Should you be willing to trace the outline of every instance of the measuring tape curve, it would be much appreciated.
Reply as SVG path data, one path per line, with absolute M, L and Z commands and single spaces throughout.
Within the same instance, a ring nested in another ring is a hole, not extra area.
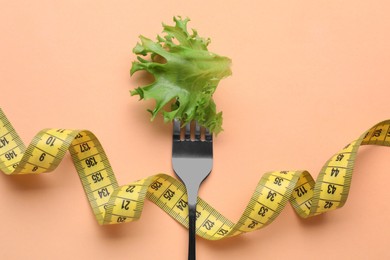
M 0 170 L 8 175 L 25 174 L 36 174 L 53 171 L 60 163 L 67 151 L 69 150 L 83 187 L 98 223 L 102 225 L 130 222 L 136 220 L 140 217 L 143 208 L 145 197 L 153 202 L 181 224 L 188 228 L 188 218 L 187 199 L 185 188 L 181 182 L 167 174 L 159 174 L 125 185 L 119 186 L 105 152 L 99 141 L 93 133 L 87 130 L 47 129 L 40 131 L 33 139 L 27 148 L 22 141 L 0 108 Z M 361 145 L 371 145 L 390 146 L 390 120 L 386 120 L 375 125 L 365 132 L 357 139 L 332 156 L 324 165 L 315 181 L 308 171 L 274 171 L 266 173 L 260 179 L 250 200 L 238 222 L 234 223 L 226 218 L 205 201 L 198 197 L 197 214 L 197 235 L 209 240 L 218 240 L 257 230 L 271 223 L 280 213 L 289 201 L 298 215 L 304 218 L 316 215 L 342 207 L 345 203 L 349 192 L 352 174 L 358 149 Z

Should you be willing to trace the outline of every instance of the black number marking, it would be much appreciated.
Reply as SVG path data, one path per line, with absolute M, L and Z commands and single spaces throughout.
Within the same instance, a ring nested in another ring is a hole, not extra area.
M 78 139 L 83 137 L 84 136 L 80 133 L 78 133 L 75 137 L 75 139 Z
M 279 177 L 276 177 L 274 183 L 275 184 L 279 186 L 282 186 L 283 179 Z
M 126 192 L 133 193 L 135 188 L 135 186 L 133 185 L 131 185 L 126 188 Z
M 122 203 L 121 209 L 129 210 L 129 208 L 130 200 L 123 200 Z
M 373 136 L 376 137 L 380 137 L 381 133 L 382 133 L 382 129 L 378 129 L 374 131 Z
M 324 207 L 325 209 L 329 209 L 333 206 L 333 202 L 329 201 L 326 201 Z
M 337 188 L 335 185 L 329 184 L 328 186 L 327 193 L 330 194 L 334 194 Z
M 98 194 L 100 198 L 106 197 L 110 195 L 110 193 L 107 188 L 103 188 L 100 190 L 98 190 Z
M 157 191 L 162 185 L 162 183 L 158 181 L 156 181 L 151 184 L 151 188 Z
M 332 168 L 331 173 L 331 177 L 337 177 L 340 171 L 338 168 Z
M 259 222 L 252 220 L 252 221 L 248 226 L 248 228 L 254 229 L 259 223 Z
M 218 230 L 217 234 L 221 236 L 226 236 L 224 235 L 228 234 L 228 230 L 222 228 Z
M 274 181 L 274 185 L 275 184 L 279 186 L 281 186 L 283 181 L 283 179 L 279 177 L 276 177 Z
M 120 216 L 117 218 L 117 221 L 118 223 L 122 223 L 126 221 L 127 218 L 125 217 Z
M 343 157 L 344 159 L 344 154 L 338 154 L 336 158 L 336 161 L 342 161 Z
M 258 216 L 259 215 L 263 217 L 265 216 L 269 209 L 267 207 L 263 206 L 262 206 L 258 212 Z
M 88 143 L 83 143 L 81 144 L 80 145 L 80 152 L 82 153 L 90 150 L 91 149 Z
M 275 197 L 277 196 L 276 192 L 269 191 L 268 196 L 267 194 L 267 199 L 271 200 L 269 201 L 274 201 Z
M 2 138 L 0 138 L 0 148 L 2 148 L 6 146 L 8 143 L 9 145 L 9 141 L 4 137 Z
M 308 209 L 310 210 L 311 208 L 312 202 L 313 201 L 309 200 L 304 203 L 304 204 L 307 208 Z
M 90 168 L 96 165 L 97 165 L 97 161 L 96 161 L 95 157 L 92 157 L 85 159 L 85 162 L 88 168 Z
M 47 138 L 46 143 L 46 144 L 50 146 L 54 146 L 54 144 L 56 140 L 56 138 L 52 136 L 51 136 Z
M 307 191 L 305 187 L 303 186 L 300 187 L 296 189 L 295 188 L 295 192 L 296 192 L 298 197 L 302 197 L 303 195 L 307 193 Z
M 164 195 L 164 199 L 165 198 L 169 200 L 173 199 L 172 198 L 175 194 L 175 192 L 169 189 L 164 193 L 163 197 Z
M 93 174 L 92 173 L 91 177 L 94 183 L 97 183 L 103 180 L 104 178 L 101 173 L 102 172 L 97 172 Z
M 207 230 L 211 230 L 215 224 L 215 223 L 209 220 L 206 220 L 204 224 L 203 223 L 203 228 L 204 226 Z
M 182 211 L 184 211 L 184 208 L 186 208 L 188 204 L 187 202 L 182 199 L 180 199 L 176 205 L 176 207 L 180 209 Z
M 5 155 L 4 155 L 7 160 L 11 160 L 15 158 L 16 156 L 17 158 L 17 153 L 16 155 L 15 151 L 12 150 L 11 152 L 5 153 Z
M 39 158 L 39 161 L 42 161 L 40 162 L 44 161 L 45 157 L 46 157 L 46 153 L 43 152 Z

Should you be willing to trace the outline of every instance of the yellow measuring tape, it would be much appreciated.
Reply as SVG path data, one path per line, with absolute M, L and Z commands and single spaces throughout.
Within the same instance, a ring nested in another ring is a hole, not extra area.
M 166 174 L 158 174 L 123 186 L 119 186 L 104 150 L 99 141 L 93 133 L 87 130 L 45 129 L 38 133 L 27 148 L 22 141 L 0 108 L 0 170 L 8 175 L 23 174 L 36 174 L 53 171 L 62 160 L 68 150 L 70 153 L 88 199 L 98 223 L 103 225 L 130 222 L 136 220 L 140 217 L 143 208 L 145 197 L 152 201 L 182 225 L 188 228 L 188 220 L 187 199 L 185 189 L 181 182 Z M 244 212 L 238 222 L 234 223 L 226 218 L 206 202 L 199 197 L 197 209 L 197 234 L 205 239 L 216 240 L 234 236 L 259 229 L 271 223 L 280 213 L 289 201 L 298 214 L 304 218 L 316 215 L 342 207 L 345 203 L 348 195 L 356 156 L 359 146 L 368 144 L 373 145 L 390 146 L 390 119 L 375 125 L 328 160 L 321 170 L 315 182 L 308 171 L 275 171 L 264 174 L 258 184 Z

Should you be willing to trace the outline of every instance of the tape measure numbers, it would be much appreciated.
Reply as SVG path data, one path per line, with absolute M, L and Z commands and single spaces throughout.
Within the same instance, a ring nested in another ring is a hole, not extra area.
M 139 219 L 146 198 L 153 202 L 183 226 L 188 227 L 188 219 L 187 198 L 184 185 L 173 177 L 165 174 L 159 174 L 148 177 L 123 186 L 119 186 L 106 154 L 97 137 L 91 132 L 86 130 L 46 129 L 38 133 L 27 148 L 19 137 L 0 108 L 0 170 L 8 175 L 23 174 L 36 174 L 53 171 L 59 164 L 68 150 L 69 151 L 87 197 L 98 223 L 102 225 L 124 223 Z M 244 212 L 238 222 L 234 223 L 226 218 L 205 201 L 199 198 L 197 208 L 197 235 L 209 240 L 217 240 L 238 235 L 256 230 L 270 224 L 278 216 L 289 201 L 299 216 L 305 218 L 316 215 L 342 207 L 345 203 L 349 192 L 357 151 L 361 145 L 373 145 L 390 146 L 390 119 L 377 124 L 364 133 L 357 139 L 332 156 L 323 166 L 315 182 L 308 171 L 276 171 L 265 173 L 260 180 Z

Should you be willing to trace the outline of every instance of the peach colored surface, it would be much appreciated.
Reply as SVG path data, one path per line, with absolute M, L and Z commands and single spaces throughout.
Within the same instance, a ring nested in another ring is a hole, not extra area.
M 10 1 L 0 0 L 0 105 L 27 144 L 41 128 L 53 127 L 91 130 L 99 137 L 109 157 L 120 185 L 160 172 L 171 174 L 171 127 L 162 123 L 161 117 L 151 124 L 147 110 L 154 102 L 139 102 L 127 92 L 143 83 L 140 74 L 130 78 L 129 69 L 134 56 L 131 51 L 141 34 L 152 37 L 161 32 L 161 22 L 171 23 L 173 14 L 192 18 L 189 27 L 198 29 L 199 33 L 212 39 L 210 50 L 233 59 L 233 76 L 222 81 L 215 95 L 217 106 L 224 114 L 224 132 L 215 139 L 215 165 L 212 173 L 201 189 L 200 195 L 231 220 L 237 221 L 263 172 L 271 170 L 307 169 L 316 177 L 323 164 L 332 155 L 377 122 L 390 118 L 390 18 L 390 5 L 387 1 L 88 1 Z M 99 226 L 95 220 L 68 154 L 55 172 L 38 176 L 0 176 L 0 259 L 187 259 L 187 231 L 156 206 L 147 201 L 140 221 L 123 225 Z M 390 219 L 390 150 L 379 147 L 363 147 L 359 153 L 349 198 L 345 208 L 306 220 L 299 218 L 289 205 L 271 225 L 259 231 L 235 238 L 214 242 L 198 239 L 197 250 L 199 260 L 270 259 L 389 259 Z

